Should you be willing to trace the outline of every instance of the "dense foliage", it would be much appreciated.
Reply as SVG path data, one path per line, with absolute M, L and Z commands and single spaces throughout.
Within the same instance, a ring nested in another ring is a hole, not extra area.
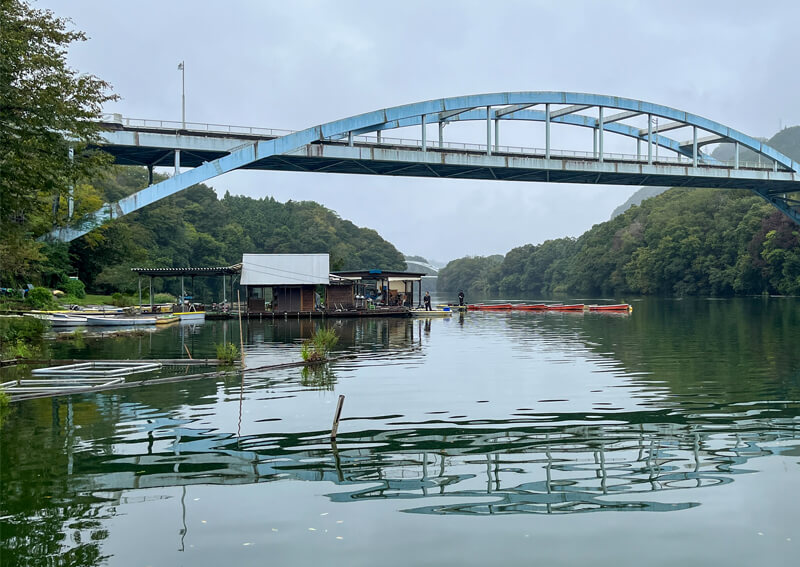
M 477 289 L 506 294 L 547 295 L 554 293 L 593 294 L 725 295 L 767 293 L 800 294 L 800 239 L 797 225 L 759 198 L 748 192 L 674 188 L 631 209 L 610 221 L 595 226 L 577 239 L 559 239 L 512 249 L 495 268 L 478 265 L 475 258 L 464 258 L 450 263 L 440 274 L 440 289 Z
M 15 358 L 27 358 L 36 353 L 43 344 L 43 336 L 48 326 L 43 320 L 27 317 L 16 317 L 12 318 L 0 318 L 0 359 L 5 360 Z
M 499 254 L 487 257 L 468 257 L 452 261 L 439 271 L 437 285 L 437 290 L 444 291 L 455 291 L 462 290 L 471 295 L 484 295 L 492 292 L 495 287 L 494 280 L 496 273 L 503 261 L 503 257 Z
M 65 58 L 69 45 L 86 39 L 82 32 L 69 29 L 69 22 L 55 17 L 49 10 L 34 10 L 23 0 L 0 0 L 0 214 L 0 286 L 18 288 L 30 283 L 51 287 L 68 287 L 67 293 L 77 298 L 85 293 L 79 281 L 68 279 L 77 275 L 93 292 L 134 291 L 137 282 L 130 267 L 219 266 L 240 262 L 242 253 L 330 253 L 332 269 L 384 268 L 404 269 L 403 256 L 373 230 L 356 227 L 320 205 L 310 202 L 280 203 L 271 198 L 255 199 L 227 195 L 221 201 L 208 186 L 199 185 L 94 231 L 73 244 L 43 243 L 36 239 L 68 221 L 67 198 L 71 191 L 75 196 L 75 218 L 98 210 L 104 202 L 113 202 L 147 185 L 145 169 L 111 167 L 107 155 L 86 150 L 97 134 L 97 121 L 104 102 L 114 99 L 106 82 L 68 67 Z M 164 282 L 156 282 L 160 292 Z M 205 282 L 197 282 L 201 292 Z
M 70 30 L 67 21 L 55 17 L 50 11 L 33 9 L 21 0 L 0 0 L 0 139 L 0 266 L 0 285 L 13 285 L 39 274 L 39 263 L 47 260 L 40 243 L 34 239 L 67 220 L 66 200 L 70 187 L 85 198 L 81 201 L 90 208 L 97 204 L 83 186 L 86 179 L 106 161 L 101 155 L 85 152 L 86 144 L 95 137 L 97 126 L 93 120 L 99 116 L 103 103 L 115 97 L 108 93 L 109 86 L 104 81 L 69 68 L 66 62 L 66 51 L 69 45 L 86 39 L 83 33 Z M 74 149 L 74 160 L 69 155 L 69 145 Z
M 220 200 L 212 188 L 201 184 L 165 199 L 98 229 L 70 245 L 50 245 L 50 257 L 58 259 L 52 269 L 54 279 L 61 272 L 76 275 L 93 291 L 110 293 L 116 291 L 135 292 L 138 278 L 129 269 L 136 267 L 226 266 L 240 262 L 243 253 L 330 253 L 332 270 L 372 268 L 405 269 L 403 255 L 371 229 L 361 228 L 341 218 L 334 212 L 314 202 L 279 202 L 271 198 L 256 199 L 227 194 Z M 146 186 L 148 173 L 144 168 L 118 167 L 109 168 L 109 173 L 94 183 L 106 200 L 116 200 Z M 180 292 L 177 279 L 163 281 L 156 279 L 154 291 Z M 214 288 L 220 283 L 198 279 L 195 283 L 199 295 Z
M 472 292 L 533 295 L 569 294 L 722 295 L 769 293 L 800 294 L 800 227 L 751 192 L 702 189 L 682 189 L 642 188 L 615 211 L 610 221 L 596 225 L 577 239 L 565 238 L 514 248 L 494 268 L 478 258 L 464 258 L 451 262 L 439 274 L 439 289 L 443 291 L 468 290 Z M 800 126 L 782 130 L 768 140 L 769 146 L 800 162 Z M 733 160 L 733 144 L 720 144 L 712 155 L 718 159 Z M 742 148 L 739 159 L 744 163 L 759 160 L 754 152 Z

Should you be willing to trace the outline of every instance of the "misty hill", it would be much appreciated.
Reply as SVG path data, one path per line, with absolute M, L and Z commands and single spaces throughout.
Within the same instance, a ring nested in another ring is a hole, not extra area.
M 783 129 L 769 139 L 761 138 L 759 139 L 766 143 L 780 152 L 796 161 L 800 161 L 800 126 L 794 126 Z M 735 146 L 728 143 L 726 144 L 720 144 L 712 153 L 712 157 L 726 161 L 733 161 L 735 158 Z M 758 156 L 751 150 L 744 148 L 740 148 L 740 162 L 758 162 Z
M 622 204 L 613 210 L 610 219 L 613 219 L 623 213 L 631 207 L 636 205 L 640 205 L 643 200 L 659 195 L 670 188 L 668 187 L 642 187 L 632 195 Z
M 427 275 L 435 276 L 439 273 L 427 267 L 425 267 L 412 262 L 418 262 L 423 264 L 427 264 L 431 266 L 437 267 L 436 265 L 425 258 L 421 256 L 406 255 L 404 258 L 406 262 L 406 269 L 412 272 L 423 273 Z

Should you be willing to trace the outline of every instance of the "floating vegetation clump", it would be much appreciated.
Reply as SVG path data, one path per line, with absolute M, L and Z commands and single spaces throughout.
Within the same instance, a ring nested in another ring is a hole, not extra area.
M 239 350 L 235 344 L 228 342 L 223 344 L 217 344 L 216 347 L 217 359 L 226 364 L 233 364 L 240 356 Z
M 311 338 L 303 343 L 301 351 L 301 356 L 304 361 L 309 362 L 323 362 L 327 360 L 331 351 L 338 342 L 339 338 L 334 329 L 328 328 L 323 328 L 316 331 L 312 334 Z

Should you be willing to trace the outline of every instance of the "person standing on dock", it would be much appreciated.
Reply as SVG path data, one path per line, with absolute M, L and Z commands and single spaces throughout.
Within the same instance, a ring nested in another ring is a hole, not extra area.
M 464 304 L 464 300 L 465 296 L 463 290 L 460 290 L 458 294 L 459 306 L 463 306 Z
M 431 299 L 430 295 L 428 291 L 426 291 L 423 300 L 426 312 L 427 311 L 431 311 Z

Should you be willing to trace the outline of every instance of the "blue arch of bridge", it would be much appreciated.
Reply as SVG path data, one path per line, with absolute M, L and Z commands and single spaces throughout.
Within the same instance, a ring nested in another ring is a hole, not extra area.
M 771 160 L 790 171 L 800 173 L 799 164 L 761 141 L 717 122 L 673 108 L 644 101 L 604 95 L 572 92 L 539 92 L 533 91 L 480 94 L 431 100 L 374 111 L 326 123 L 270 140 L 260 141 L 144 189 L 113 204 L 108 204 L 77 226 L 54 230 L 49 236 L 64 241 L 72 240 L 85 234 L 109 219 L 125 215 L 196 184 L 271 156 L 287 153 L 315 142 L 341 138 L 346 136 L 428 123 L 445 122 L 461 118 L 465 120 L 490 119 L 546 120 L 545 112 L 526 110 L 530 106 L 544 104 L 567 105 L 608 108 L 665 118 L 715 134 L 726 141 L 735 142 Z M 571 125 L 597 127 L 596 121 L 590 117 L 567 114 L 552 121 Z M 603 125 L 603 129 L 624 135 L 646 140 L 637 130 L 627 125 L 612 122 Z M 653 137 L 654 142 L 684 155 L 688 153 L 674 140 L 659 135 Z M 772 204 L 796 219 L 787 208 L 772 200 Z M 491 114 L 491 107 L 506 107 L 496 110 Z
M 761 141 L 729 127 L 703 117 L 669 107 L 639 100 L 596 94 L 569 92 L 523 92 L 493 93 L 439 99 L 399 106 L 363 114 L 331 122 L 296 133 L 305 137 L 309 134 L 313 137 L 307 142 L 342 137 L 349 133 L 358 134 L 403 127 L 421 125 L 423 115 L 430 118 L 430 123 L 440 122 L 437 115 L 460 111 L 466 112 L 443 118 L 445 122 L 459 120 L 485 120 L 487 115 L 477 108 L 498 106 L 552 104 L 565 105 L 584 105 L 588 107 L 601 107 L 641 113 L 668 119 L 707 131 L 752 150 L 792 171 L 800 172 L 799 164 Z M 570 114 L 552 119 L 552 122 L 597 128 L 596 121 L 590 117 Z M 499 116 L 500 119 L 546 121 L 545 112 L 520 110 Z M 604 129 L 623 135 L 642 139 L 637 129 L 613 122 L 604 125 Z M 687 155 L 674 140 L 654 134 L 653 141 L 671 150 Z M 496 119 L 496 112 L 489 119 Z

